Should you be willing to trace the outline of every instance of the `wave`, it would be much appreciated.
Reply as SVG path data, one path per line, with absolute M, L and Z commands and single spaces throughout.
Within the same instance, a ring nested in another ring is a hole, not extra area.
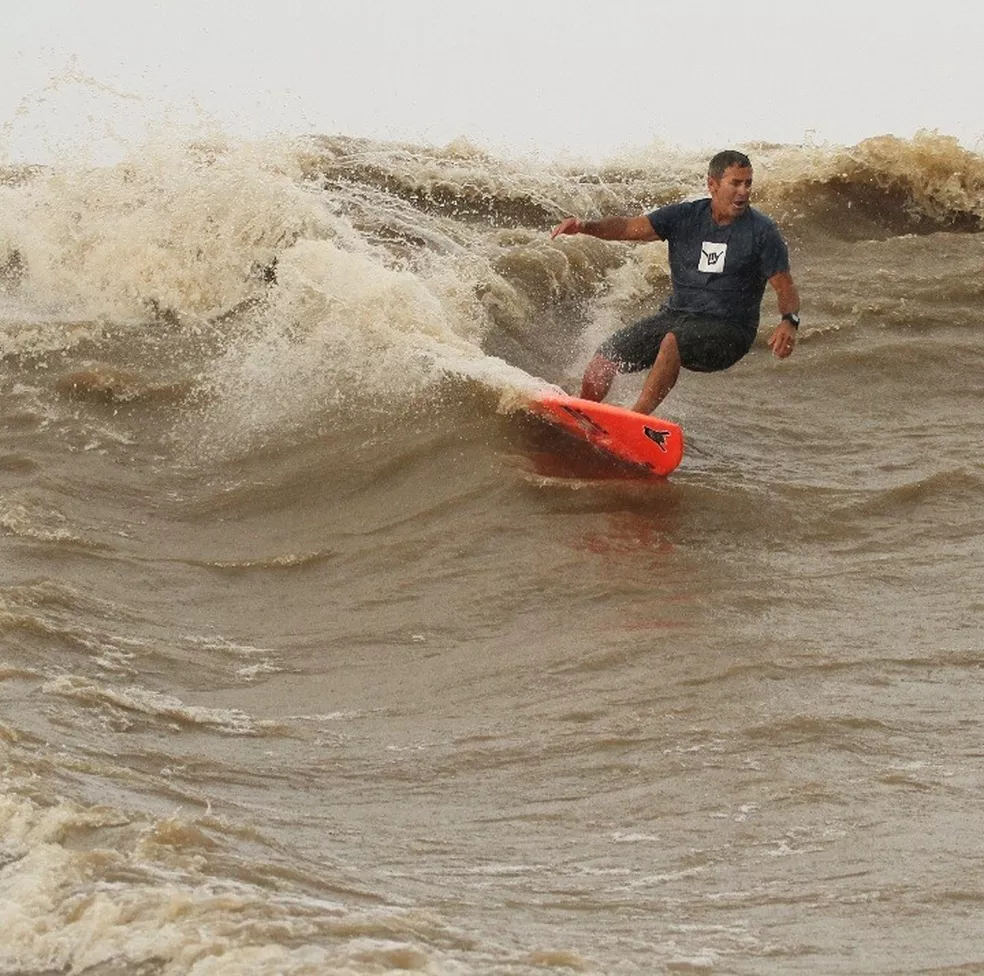
M 563 216 L 630 213 L 703 192 L 705 158 L 659 145 L 594 166 L 501 160 L 462 142 L 439 148 L 324 137 L 262 144 L 204 143 L 149 148 L 111 167 L 8 167 L 0 176 L 0 355 L 26 363 L 60 359 L 55 395 L 121 404 L 173 402 L 200 411 L 210 438 L 262 439 L 342 414 L 352 405 L 377 412 L 445 390 L 447 378 L 485 386 L 506 399 L 548 383 L 568 384 L 599 339 L 654 304 L 669 286 L 664 246 L 633 247 L 586 238 L 549 241 L 548 228 Z M 984 210 L 984 158 L 933 132 L 906 141 L 883 135 L 851 147 L 747 146 L 757 167 L 758 204 L 777 217 L 795 246 L 813 248 L 913 234 L 978 231 Z M 829 308 L 838 320 L 853 315 L 848 297 Z
M 342 249 L 418 270 L 423 258 L 501 257 L 503 252 L 539 243 L 543 232 L 566 214 L 632 213 L 703 192 L 705 158 L 659 146 L 591 168 L 500 160 L 461 141 L 441 149 L 328 137 L 272 144 L 157 147 L 112 168 L 8 167 L 0 171 L 0 274 L 5 288 L 88 309 L 92 316 L 171 317 L 201 325 L 260 295 L 275 276 L 279 259 L 297 243 L 315 240 L 334 242 Z M 750 145 L 761 204 L 802 229 L 850 238 L 879 226 L 883 234 L 978 229 L 984 210 L 984 158 L 945 136 L 922 132 L 910 141 L 882 135 L 849 148 Z M 491 284 L 480 280 L 482 268 L 472 267 L 475 287 Z
M 42 687 L 43 693 L 78 702 L 82 706 L 106 715 L 118 728 L 132 731 L 139 723 L 161 718 L 178 726 L 188 726 L 232 736 L 259 736 L 276 733 L 281 728 L 274 722 L 257 720 L 237 709 L 212 709 L 186 704 L 173 697 L 140 687 L 114 688 L 78 676 L 62 675 L 46 682 Z
M 942 231 L 979 232 L 984 218 L 984 157 L 962 147 L 955 139 L 924 131 L 908 141 L 889 135 L 867 139 L 856 146 L 823 153 L 797 151 L 780 158 L 775 180 L 770 182 L 764 198 L 802 234 L 826 235 L 839 240 L 881 239 L 906 234 L 927 234 Z
M 303 160 L 303 170 L 327 189 L 358 185 L 409 203 L 415 211 L 498 228 L 547 228 L 567 214 L 633 213 L 704 192 L 705 156 L 658 146 L 614 159 L 595 167 L 506 163 L 461 141 L 442 150 L 405 146 L 389 146 L 342 138 L 313 140 L 311 154 Z M 980 231 L 984 210 L 984 158 L 950 137 L 933 132 L 920 132 L 911 141 L 887 135 L 870 138 L 853 147 L 746 145 L 759 172 L 760 202 L 769 203 L 835 237 L 858 238 L 877 228 L 881 236 L 942 230 Z M 396 228 L 389 228 L 388 240 L 400 238 Z M 415 243 L 427 243 L 426 236 L 411 239 Z
M 437 918 L 389 906 L 342 865 L 304 872 L 284 868 L 282 850 L 257 830 L 238 828 L 208 811 L 195 816 L 176 814 L 155 817 L 62 800 L 45 803 L 13 793 L 6 782 L 0 794 L 0 864 L 4 869 L 4 898 L 0 904 L 0 919 L 5 935 L 0 951 L 0 967 L 7 972 L 97 971 L 101 972 L 186 972 L 202 959 L 213 973 L 275 972 L 290 973 L 420 970 L 437 967 L 461 939 Z M 229 878 L 227 865 L 245 845 L 252 856 Z

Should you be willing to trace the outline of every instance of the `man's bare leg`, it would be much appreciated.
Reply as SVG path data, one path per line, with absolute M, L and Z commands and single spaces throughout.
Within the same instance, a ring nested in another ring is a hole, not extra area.
M 649 415 L 668 394 L 677 381 L 681 367 L 681 360 L 676 336 L 670 331 L 662 340 L 657 357 L 645 381 L 633 411 Z
M 588 365 L 582 378 L 581 398 L 599 402 L 604 400 L 611 387 L 613 381 L 618 372 L 618 364 L 597 352 Z

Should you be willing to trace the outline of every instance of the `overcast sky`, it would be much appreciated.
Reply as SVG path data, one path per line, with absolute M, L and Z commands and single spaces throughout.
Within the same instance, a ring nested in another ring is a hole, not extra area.
M 0 36 L 0 149 L 11 159 L 130 137 L 145 124 L 179 127 L 210 122 L 235 135 L 320 132 L 444 144 L 460 136 L 498 152 L 605 157 L 655 142 L 700 149 L 755 141 L 852 143 L 887 131 L 908 138 L 922 127 L 959 138 L 969 147 L 984 152 L 984 4 L 974 0 L 921 0 L 918 5 L 876 0 L 686 2 L 653 0 L 344 0 L 167 0 L 12 0 Z

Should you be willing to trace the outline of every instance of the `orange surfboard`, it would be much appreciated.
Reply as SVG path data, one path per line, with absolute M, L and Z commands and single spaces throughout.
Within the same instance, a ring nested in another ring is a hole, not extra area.
M 659 476 L 669 475 L 679 464 L 683 456 L 684 442 L 682 427 L 674 423 L 608 404 L 546 392 L 534 398 L 529 405 L 530 411 L 539 417 L 561 427 L 573 435 L 622 462 L 642 467 Z

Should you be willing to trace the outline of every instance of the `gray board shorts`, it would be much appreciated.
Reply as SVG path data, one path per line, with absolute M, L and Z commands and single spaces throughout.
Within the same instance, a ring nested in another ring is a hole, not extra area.
M 709 372 L 727 369 L 743 357 L 749 350 L 753 341 L 737 326 L 723 319 L 675 310 L 663 310 L 615 333 L 599 347 L 598 352 L 617 364 L 620 372 L 637 372 L 650 368 L 654 363 L 661 343 L 666 334 L 671 332 L 676 336 L 683 366 L 692 371 Z

